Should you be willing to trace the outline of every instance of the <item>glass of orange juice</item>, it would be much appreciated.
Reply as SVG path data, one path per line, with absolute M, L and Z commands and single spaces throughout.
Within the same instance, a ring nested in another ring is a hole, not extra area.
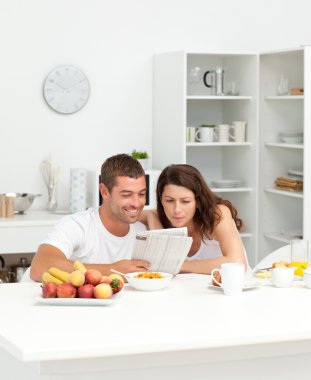
M 303 274 L 303 270 L 307 268 L 310 263 L 309 250 L 309 242 L 306 240 L 299 239 L 301 240 L 293 240 L 290 242 L 291 248 L 291 262 L 292 266 L 296 267 L 295 273 L 296 279 L 302 279 Z

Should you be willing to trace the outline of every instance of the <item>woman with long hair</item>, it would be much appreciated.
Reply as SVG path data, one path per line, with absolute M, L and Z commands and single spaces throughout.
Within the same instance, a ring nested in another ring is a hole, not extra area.
M 150 229 L 159 228 L 187 227 L 189 236 L 193 237 L 193 242 L 187 258 L 182 267 L 181 272 L 186 273 L 196 273 L 209 274 L 213 268 L 220 267 L 221 263 L 230 262 L 241 262 L 247 266 L 247 260 L 244 247 L 239 233 L 243 226 L 243 221 L 238 217 L 236 208 L 227 200 L 223 199 L 211 191 L 202 175 L 195 167 L 185 164 L 167 166 L 159 176 L 156 193 L 157 197 L 157 211 L 148 211 L 148 224 Z

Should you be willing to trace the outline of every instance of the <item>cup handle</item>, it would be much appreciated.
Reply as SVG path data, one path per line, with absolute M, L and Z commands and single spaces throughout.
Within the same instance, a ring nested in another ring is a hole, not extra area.
M 200 132 L 200 130 L 196 130 L 195 135 L 195 140 L 200 142 L 204 141 L 198 137 L 198 135 Z
M 217 268 L 214 268 L 211 272 L 211 276 L 215 283 L 219 285 L 221 288 L 222 286 L 222 284 L 220 283 L 215 279 L 214 274 L 215 272 L 219 272 L 221 275 L 221 270 Z
M 213 86 L 207 83 L 206 78 L 209 73 L 211 73 L 211 71 L 206 71 L 204 74 L 203 79 L 204 85 L 209 88 L 210 88 L 212 87 Z
M 234 141 L 236 140 L 236 138 L 233 134 L 232 136 L 230 132 L 231 129 L 234 130 L 234 126 L 232 125 L 230 125 L 229 128 L 229 133 L 228 133 L 230 138 Z

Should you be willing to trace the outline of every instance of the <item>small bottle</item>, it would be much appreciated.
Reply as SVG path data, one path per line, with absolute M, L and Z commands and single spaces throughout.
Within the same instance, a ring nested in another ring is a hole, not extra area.
M 13 218 L 14 216 L 14 197 L 8 196 L 6 198 L 6 218 Z
M 19 262 L 16 268 L 16 281 L 19 282 L 21 281 L 23 275 L 29 266 L 29 264 L 27 258 L 23 257 L 21 258 L 20 258 Z
M 3 218 L 7 217 L 6 216 L 6 197 L 3 193 L 1 196 L 0 194 L 1 204 L 0 202 L 1 212 L 0 217 Z

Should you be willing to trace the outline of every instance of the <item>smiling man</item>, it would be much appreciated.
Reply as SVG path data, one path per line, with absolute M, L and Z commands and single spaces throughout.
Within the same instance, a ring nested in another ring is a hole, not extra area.
M 145 270 L 150 264 L 144 261 L 131 260 L 136 234 L 147 228 L 137 220 L 146 203 L 146 189 L 145 174 L 139 162 L 127 154 L 120 154 L 108 158 L 103 164 L 101 170 L 101 181 L 99 188 L 104 203 L 98 208 L 93 208 L 63 217 L 40 246 L 32 262 L 30 276 L 34 281 L 41 281 L 42 274 L 53 266 L 68 272 L 73 271 L 73 261 L 78 260 L 84 263 L 88 269 L 97 269 L 103 274 L 109 274 L 111 267 L 125 273 Z

